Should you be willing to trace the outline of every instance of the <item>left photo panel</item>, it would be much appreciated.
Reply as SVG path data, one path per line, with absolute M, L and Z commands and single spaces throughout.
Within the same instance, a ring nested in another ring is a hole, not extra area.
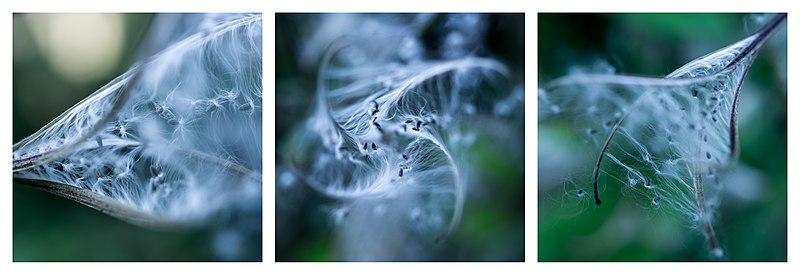
M 262 261 L 262 14 L 15 14 L 13 23 L 13 261 Z

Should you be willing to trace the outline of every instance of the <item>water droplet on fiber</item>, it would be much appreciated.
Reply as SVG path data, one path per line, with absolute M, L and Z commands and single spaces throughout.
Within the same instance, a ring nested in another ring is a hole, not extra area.
M 711 251 L 711 252 L 714 257 L 718 258 L 722 258 L 724 255 L 724 251 L 720 248 L 716 248 Z
M 560 112 L 560 107 L 556 105 L 551 105 L 551 112 L 555 114 L 559 114 Z
M 422 211 L 418 208 L 413 208 L 409 214 L 410 219 L 414 221 L 420 221 L 420 220 L 422 217 Z

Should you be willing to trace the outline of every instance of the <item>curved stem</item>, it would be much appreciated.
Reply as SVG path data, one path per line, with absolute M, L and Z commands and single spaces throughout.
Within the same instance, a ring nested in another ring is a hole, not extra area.
M 772 18 L 772 20 L 768 23 L 760 30 L 758 31 L 758 35 L 754 41 L 753 41 L 743 50 L 728 64 L 724 70 L 732 66 L 736 66 L 738 62 L 747 56 L 754 53 L 758 51 L 768 38 L 777 31 L 779 25 L 785 21 L 787 17 L 787 13 L 780 13 Z
M 454 212 L 447 230 L 442 234 L 435 238 L 435 242 L 438 243 L 445 239 L 454 231 L 456 226 L 460 223 L 460 219 L 463 211 L 464 197 L 462 185 L 459 172 L 457 168 L 456 163 L 449 152 L 445 149 L 444 145 L 438 139 L 433 137 L 430 133 L 425 133 L 422 135 L 440 148 L 450 163 L 451 170 L 455 178 L 453 183 L 455 200 L 454 205 Z
M 704 234 L 708 241 L 710 250 L 713 256 L 720 258 L 722 255 L 722 250 L 717 239 L 705 200 L 702 177 L 699 173 L 695 173 L 694 182 L 697 203 L 699 214 L 699 218 Z

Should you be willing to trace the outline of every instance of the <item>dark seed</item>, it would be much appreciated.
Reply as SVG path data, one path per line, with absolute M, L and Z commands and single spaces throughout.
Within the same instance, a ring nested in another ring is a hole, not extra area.
M 245 103 L 241 105 L 238 108 L 239 111 L 247 111 L 252 109 L 253 105 L 249 103 Z
M 155 165 L 151 165 L 150 167 L 150 171 L 153 176 L 156 177 L 159 175 L 159 171 L 157 167 Z
M 372 150 L 377 150 L 377 147 L 375 143 L 373 142 L 371 146 L 372 148 Z
M 711 159 L 711 155 L 708 151 L 706 154 L 707 159 Z
M 402 177 L 403 175 L 403 168 L 400 168 L 399 173 L 399 177 Z
M 365 142 L 363 148 L 363 150 L 367 150 L 368 146 L 368 144 L 369 143 Z
M 212 112 L 218 109 L 218 106 L 217 105 L 212 103 L 213 104 L 211 104 L 206 108 L 206 112 Z
M 96 143 L 97 143 L 99 147 L 102 147 L 103 146 L 103 142 L 101 137 L 99 136 L 97 136 L 96 139 Z
M 422 122 L 421 121 L 417 121 L 416 124 L 416 126 L 411 128 L 412 130 L 416 131 L 420 131 L 420 127 Z
M 379 106 L 377 102 L 373 100 L 371 103 L 372 105 L 370 113 L 371 116 L 375 116 L 375 114 L 379 112 Z
M 173 119 L 169 119 L 168 122 L 167 120 L 168 124 L 175 126 L 173 125 L 177 125 L 179 124 L 179 120 L 174 118 Z

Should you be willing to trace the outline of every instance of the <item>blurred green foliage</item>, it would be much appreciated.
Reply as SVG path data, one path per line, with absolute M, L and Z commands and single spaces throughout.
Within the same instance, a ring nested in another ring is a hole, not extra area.
M 155 231 L 128 224 L 73 201 L 24 186 L 15 185 L 13 189 L 13 261 L 201 261 L 216 260 L 212 252 L 213 231 L 206 229 L 196 229 L 180 231 Z M 13 18 L 14 31 L 13 98 L 13 138 L 15 143 L 33 133 L 75 104 L 127 70 L 137 57 L 137 47 L 147 33 L 153 14 L 123 14 L 124 32 L 120 61 L 96 81 L 76 82 L 61 78 L 52 68 L 32 37 L 32 29 L 24 14 L 15 14 Z M 244 260 L 261 260 L 261 251 L 248 251 Z M 99 43 L 89 39 L 86 43 Z
M 663 76 L 692 60 L 742 39 L 757 30 L 757 16 L 740 14 L 538 14 L 539 85 L 567 74 L 574 67 L 590 67 L 596 62 L 609 62 L 620 74 Z M 761 195 L 756 202 L 741 201 L 724 193 L 715 224 L 717 235 L 726 251 L 726 261 L 787 261 L 787 183 L 786 48 L 785 24 L 760 53 L 745 81 L 742 92 L 739 129 L 741 146 L 740 164 L 757 170 L 762 179 L 757 187 Z M 655 211 L 628 198 L 618 182 L 601 182 L 604 199 L 602 205 L 580 204 L 568 199 L 564 183 L 543 182 L 541 166 L 551 157 L 539 155 L 539 188 L 538 245 L 539 261 L 683 261 L 708 260 L 705 241 L 700 232 L 668 211 Z M 560 135 L 558 128 L 547 131 Z

